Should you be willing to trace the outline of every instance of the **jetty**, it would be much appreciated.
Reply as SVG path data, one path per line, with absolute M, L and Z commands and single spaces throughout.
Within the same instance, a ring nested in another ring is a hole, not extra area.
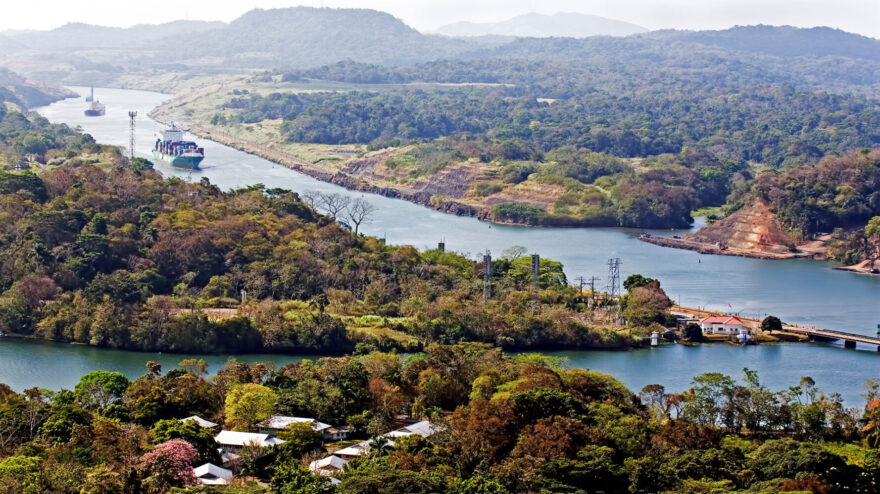
M 843 341 L 844 347 L 850 349 L 855 349 L 857 343 L 872 345 L 880 352 L 880 336 L 873 336 L 834 330 L 807 327 L 798 325 L 784 324 L 781 332 L 803 335 L 814 341 L 826 342 L 837 341 Z M 685 307 L 676 306 L 669 310 L 672 314 L 701 319 L 709 316 L 722 315 L 723 313 Z M 738 316 L 736 317 L 754 329 L 760 329 L 761 321 L 753 318 Z

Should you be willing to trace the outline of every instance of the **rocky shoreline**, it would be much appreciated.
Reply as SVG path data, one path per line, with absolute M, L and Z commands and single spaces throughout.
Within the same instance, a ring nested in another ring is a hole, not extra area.
M 644 235 L 639 237 L 639 240 L 659 246 L 691 250 L 706 254 L 736 256 L 763 259 L 779 260 L 786 259 L 814 259 L 821 258 L 821 255 L 815 252 L 805 251 L 800 251 L 787 253 L 775 252 L 770 252 L 758 250 L 749 250 L 733 248 L 723 248 L 719 245 L 702 243 L 681 238 L 657 237 L 653 237 Z

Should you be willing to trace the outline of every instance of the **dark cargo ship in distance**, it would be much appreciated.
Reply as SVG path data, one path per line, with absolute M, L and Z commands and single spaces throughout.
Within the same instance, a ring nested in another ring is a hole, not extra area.
M 92 116 L 92 117 L 105 115 L 106 109 L 105 105 L 99 101 L 94 97 L 94 89 L 92 86 L 90 96 L 86 98 L 86 102 L 91 102 L 90 106 L 84 111 L 84 116 Z
M 174 167 L 193 170 L 198 170 L 200 164 L 204 158 L 204 148 L 200 147 L 193 141 L 184 141 L 185 130 L 177 128 L 172 121 L 170 128 L 162 131 L 162 136 L 156 140 L 152 154 L 155 159 Z

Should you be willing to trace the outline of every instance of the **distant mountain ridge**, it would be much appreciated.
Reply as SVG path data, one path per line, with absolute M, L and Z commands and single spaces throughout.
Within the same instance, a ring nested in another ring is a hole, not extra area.
M 558 14 L 550 17 L 531 13 L 506 22 L 505 34 L 473 33 L 481 36 L 453 37 L 419 32 L 388 13 L 366 9 L 293 7 L 251 10 L 232 22 L 175 21 L 164 24 L 116 28 L 73 23 L 48 31 L 7 31 L 0 34 L 0 64 L 30 78 L 63 82 L 112 84 L 121 75 L 153 71 L 202 74 L 256 70 L 286 70 L 314 68 L 346 61 L 387 66 L 405 66 L 436 61 L 507 59 L 588 61 L 596 63 L 612 59 L 648 64 L 664 60 L 670 51 L 711 54 L 720 60 L 747 62 L 751 51 L 782 58 L 808 57 L 808 64 L 837 65 L 831 57 L 851 58 L 833 79 L 865 86 L 877 84 L 875 63 L 880 63 L 880 41 L 830 28 L 803 29 L 790 27 L 749 26 L 717 31 L 645 31 L 641 27 L 624 23 L 623 30 L 607 28 L 620 22 L 581 14 Z M 590 26 L 593 21 L 605 26 L 604 32 Z M 825 69 L 816 78 L 827 79 L 830 73 Z M 870 65 L 852 63 L 870 59 Z
M 553 15 L 546 15 L 535 13 L 530 13 L 518 16 L 502 22 L 488 23 L 459 22 L 438 28 L 434 33 L 454 37 L 473 37 L 493 35 L 520 37 L 564 37 L 581 38 L 595 36 L 625 36 L 647 32 L 646 28 L 628 22 L 592 15 L 577 13 L 564 13 L 560 12 Z
M 79 49 L 113 49 L 121 47 L 144 46 L 161 39 L 185 33 L 191 35 L 221 28 L 227 25 L 223 22 L 178 20 L 156 25 L 141 24 L 125 28 L 101 26 L 82 23 L 69 23 L 49 31 L 15 31 L 4 33 L 6 38 L 27 49 L 68 51 Z
M 778 56 L 843 56 L 880 61 L 880 40 L 827 27 L 801 28 L 790 26 L 753 25 L 755 26 L 736 26 L 730 29 L 713 31 L 656 31 L 646 35 L 655 38 L 672 38 L 736 50 L 760 52 Z
M 254 59 L 285 66 L 312 66 L 349 59 L 375 63 L 406 63 L 453 56 L 470 48 L 466 42 L 421 33 L 390 14 L 374 10 L 300 7 L 264 10 L 258 9 L 252 10 L 220 29 L 208 32 L 197 38 L 184 35 L 166 39 L 166 48 L 180 49 L 189 58 L 199 56 L 226 56 L 234 63 L 242 60 L 242 54 Z

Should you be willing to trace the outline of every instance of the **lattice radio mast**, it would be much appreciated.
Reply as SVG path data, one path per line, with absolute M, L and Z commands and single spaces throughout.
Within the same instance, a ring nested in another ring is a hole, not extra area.
M 129 111 L 128 113 L 130 120 L 130 143 L 129 141 L 130 149 L 130 163 L 133 163 L 135 158 L 135 133 L 136 123 L 137 111 Z
M 483 257 L 484 272 L 483 281 L 483 304 L 487 306 L 491 293 L 491 277 L 492 273 L 491 256 L 490 252 L 487 250 Z
M 621 258 L 608 259 L 608 285 L 607 290 L 611 299 L 616 300 L 621 294 L 620 266 L 621 262 Z

